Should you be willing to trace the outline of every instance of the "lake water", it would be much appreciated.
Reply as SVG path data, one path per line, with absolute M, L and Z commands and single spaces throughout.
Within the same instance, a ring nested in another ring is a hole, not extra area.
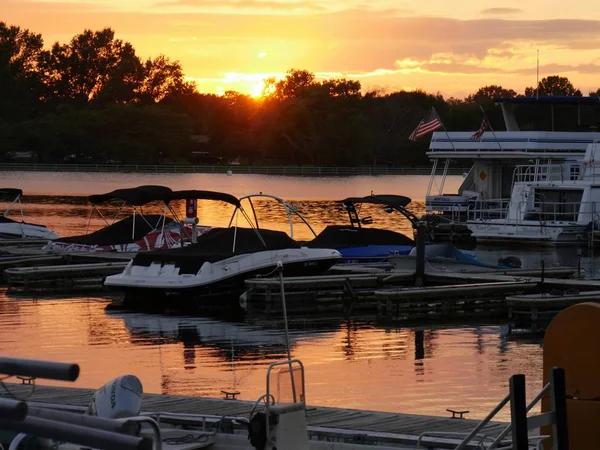
M 255 400 L 263 393 L 265 369 L 269 363 L 285 358 L 284 335 L 280 329 L 264 329 L 203 318 L 124 313 L 104 310 L 111 299 L 103 294 L 52 298 L 11 297 L 0 291 L 0 354 L 11 356 L 77 362 L 81 367 L 81 375 L 75 386 L 97 388 L 119 375 L 130 373 L 140 377 L 146 392 L 221 397 L 220 390 L 235 388 L 242 399 Z M 292 357 L 303 360 L 307 373 L 307 399 L 310 404 L 390 411 L 446 415 L 446 408 L 471 410 L 468 417 L 483 418 L 507 392 L 509 377 L 515 373 L 526 373 L 530 398 L 541 388 L 542 345 L 540 340 L 519 340 L 509 336 L 507 326 L 493 323 L 428 325 L 422 327 L 388 328 L 371 323 L 340 322 L 327 328 L 308 327 L 292 330 Z M 21 173 L 0 173 L 3 186 L 24 189 L 24 209 L 27 220 L 46 224 L 63 236 L 86 232 L 89 210 L 85 195 L 145 184 L 163 184 L 175 189 L 198 189 L 221 190 L 238 196 L 259 191 L 278 195 L 294 201 L 318 233 L 329 223 L 347 223 L 347 216 L 336 201 L 349 196 L 363 196 L 372 193 L 396 193 L 414 198 L 411 206 L 416 214 L 422 213 L 428 176 L 402 176 L 327 178 L 300 178 L 235 174 L 231 176 L 202 174 L 153 175 L 139 174 Z M 529 266 L 536 266 L 542 258 L 549 264 L 574 264 L 578 256 L 576 249 L 529 251 L 477 248 L 476 253 L 482 259 L 492 261 L 503 255 L 518 254 Z M 199 207 L 200 222 L 213 225 L 227 225 L 233 208 L 210 202 Z M 376 226 L 410 233 L 410 226 L 405 219 L 366 206 L 362 215 L 371 215 Z M 262 227 L 288 230 L 282 212 L 267 201 L 257 203 Z M 102 219 L 94 213 L 88 229 L 93 230 L 103 225 Z M 311 238 L 310 230 L 297 226 L 295 238 Z M 595 271 L 592 258 L 584 254 L 582 260 L 589 271 Z M 462 177 L 449 177 L 448 189 L 457 188 Z M 116 211 L 114 207 L 103 210 L 108 217 Z M 509 411 L 504 411 L 499 417 L 509 419 Z

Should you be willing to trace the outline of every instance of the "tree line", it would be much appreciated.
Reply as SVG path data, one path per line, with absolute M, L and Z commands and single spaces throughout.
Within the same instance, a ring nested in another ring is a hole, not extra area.
M 527 87 L 522 94 L 496 85 L 484 86 L 462 100 L 422 91 L 363 91 L 359 81 L 344 79 L 319 80 L 309 71 L 292 69 L 280 80 L 266 79 L 262 98 L 257 99 L 231 90 L 221 96 L 200 93 L 195 85 L 186 80 L 180 64 L 163 55 L 142 60 L 130 43 L 117 39 L 110 27 L 99 31 L 85 30 L 66 43 L 55 43 L 45 50 L 42 35 L 0 21 L 0 157 L 7 161 L 23 153 L 33 155 L 40 162 L 54 163 L 68 161 L 97 163 L 114 162 L 137 164 L 174 163 L 194 163 L 196 155 L 208 152 L 226 161 L 236 159 L 247 164 L 331 165 L 427 165 L 428 138 L 413 143 L 406 138 L 428 110 L 434 106 L 447 130 L 477 130 L 482 118 L 481 105 L 495 130 L 502 130 L 502 114 L 492 101 L 496 97 L 547 95 L 583 95 L 566 77 L 552 76 L 542 79 L 537 87 Z M 600 118 L 593 107 L 578 113 L 567 109 L 552 115 L 555 127 L 596 126 Z M 526 105 L 518 110 L 523 129 L 550 129 L 550 114 Z M 588 94 L 600 96 L 600 90 Z

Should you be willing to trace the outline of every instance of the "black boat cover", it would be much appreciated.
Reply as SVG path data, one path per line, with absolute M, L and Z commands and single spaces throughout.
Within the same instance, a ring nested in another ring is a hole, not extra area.
M 8 199 L 13 200 L 18 196 L 22 195 L 23 193 L 21 189 L 11 188 L 0 188 L 0 199 Z
M 371 195 L 363 197 L 352 197 L 344 199 L 342 202 L 347 205 L 365 203 L 386 205 L 387 206 L 392 206 L 406 207 L 411 201 L 411 199 L 407 197 L 398 195 Z
M 146 215 L 142 217 L 138 215 L 135 219 L 135 228 L 132 234 L 133 222 L 133 216 L 127 217 L 117 222 L 89 234 L 59 238 L 53 241 L 56 242 L 86 245 L 98 245 L 98 246 L 127 244 L 132 243 L 142 238 L 154 229 L 157 224 L 162 228 L 162 215 Z M 174 220 L 170 218 L 165 219 L 167 224 Z
M 182 199 L 215 200 L 226 202 L 239 207 L 240 203 L 239 199 L 232 195 L 224 193 L 212 191 L 194 190 L 183 190 L 179 191 L 173 191 L 171 195 L 171 200 Z
M 185 247 L 137 253 L 133 260 L 133 264 L 139 266 L 149 266 L 154 262 L 159 262 L 163 264 L 172 263 L 179 267 L 181 274 L 196 274 L 205 262 L 215 262 L 239 254 L 252 253 L 260 251 L 293 248 L 300 248 L 299 244 L 283 232 L 270 230 L 256 230 L 249 228 L 237 228 L 236 247 L 235 252 L 232 252 L 235 227 L 229 228 L 215 228 L 199 236 L 196 243 Z M 259 233 L 266 244 L 266 248 L 255 233 Z
M 39 224 L 17 220 L 16 220 L 0 215 L 0 223 L 15 223 L 19 224 L 36 226 L 40 227 L 47 228 L 46 225 Z
M 91 204 L 97 204 L 116 199 L 123 200 L 131 205 L 140 206 L 155 201 L 163 201 L 167 204 L 170 200 L 173 192 L 170 188 L 164 186 L 150 185 L 145 185 L 132 188 L 118 189 L 105 194 L 91 195 L 88 198 Z
M 311 241 L 306 244 L 310 248 L 326 248 L 339 249 L 372 245 L 414 245 L 414 241 L 410 238 L 401 233 L 390 230 L 371 228 L 355 228 L 347 226 L 335 225 L 328 226 L 318 235 Z

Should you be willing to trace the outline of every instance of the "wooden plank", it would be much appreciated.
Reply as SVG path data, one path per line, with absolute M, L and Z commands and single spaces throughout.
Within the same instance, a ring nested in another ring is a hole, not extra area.
M 449 432 L 468 432 L 478 424 L 478 420 L 462 419 L 423 415 L 325 407 L 308 406 L 307 413 L 309 428 L 322 427 L 334 428 L 338 430 L 402 434 L 416 436 L 426 431 Z M 237 416 L 247 418 L 254 403 L 250 401 L 154 394 L 144 394 L 142 409 L 146 412 L 155 412 Z M 27 400 L 31 402 L 48 403 L 55 405 L 80 407 L 82 411 L 89 404 L 95 391 L 88 389 L 36 385 L 35 390 Z M 8 388 L 17 396 L 23 397 L 31 392 L 31 386 L 7 383 Z M 492 422 L 484 428 L 484 433 L 496 434 L 503 430 L 507 424 L 503 422 Z
M 537 283 L 508 281 L 497 282 L 464 284 L 444 286 L 439 286 L 412 288 L 392 288 L 376 290 L 374 295 L 386 298 L 397 299 L 447 299 L 452 296 L 463 296 L 471 294 L 482 295 L 487 295 L 495 293 L 503 293 L 519 290 L 533 290 L 537 289 Z

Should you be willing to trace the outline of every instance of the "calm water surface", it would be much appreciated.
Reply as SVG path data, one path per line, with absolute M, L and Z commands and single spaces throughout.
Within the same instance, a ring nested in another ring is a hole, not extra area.
M 271 362 L 285 358 L 284 336 L 281 330 L 259 328 L 201 318 L 106 312 L 105 307 L 111 298 L 99 296 L 47 298 L 11 297 L 0 291 L 0 353 L 4 355 L 78 362 L 82 370 L 77 386 L 96 388 L 124 373 L 136 374 L 142 381 L 146 392 L 212 396 L 219 397 L 222 389 L 238 389 L 242 399 L 254 400 L 263 393 L 265 369 Z M 494 324 L 435 326 L 430 325 L 419 328 L 383 328 L 370 323 L 344 323 L 326 329 L 309 327 L 292 331 L 292 356 L 305 362 L 307 373 L 307 399 L 310 404 L 441 415 L 446 415 L 445 408 L 469 409 L 472 417 L 484 417 L 506 393 L 509 377 L 515 373 L 526 373 L 529 393 L 532 397 L 541 385 L 542 348 L 539 340 L 525 341 L 507 337 L 507 326 Z M 349 196 L 363 196 L 372 193 L 395 193 L 413 197 L 412 210 L 421 215 L 428 176 L 397 176 L 330 178 L 302 178 L 250 175 L 183 174 L 179 175 L 50 173 L 0 173 L 3 187 L 20 187 L 25 191 L 24 207 L 27 220 L 46 224 L 63 236 L 86 232 L 89 210 L 85 195 L 145 184 L 163 184 L 175 189 L 205 189 L 226 191 L 238 196 L 261 191 L 293 200 L 318 233 L 328 224 L 347 223 L 347 215 L 336 201 Z M 532 251 L 477 248 L 476 252 L 481 259 L 493 262 L 501 255 L 518 254 L 528 267 L 537 267 L 542 258 L 548 264 L 574 264 L 579 256 L 576 249 Z M 213 225 L 228 225 L 233 208 L 216 202 L 202 202 L 199 209 L 201 223 Z M 372 215 L 375 226 L 411 233 L 410 224 L 396 214 L 385 214 L 378 208 L 365 206 L 362 215 Z M 273 201 L 258 202 L 259 218 L 264 228 L 288 230 L 282 211 Z M 296 239 L 311 239 L 311 231 L 299 225 L 294 229 Z M 98 214 L 93 214 L 88 229 L 94 231 L 105 224 Z M 584 254 L 581 260 L 590 273 L 597 271 L 590 255 Z M 448 189 L 457 188 L 462 177 L 448 177 Z M 102 209 L 106 217 L 112 217 L 117 210 L 114 206 Z M 149 205 L 143 212 L 160 212 L 157 205 Z M 508 420 L 510 414 L 506 410 L 501 417 Z M 183 205 L 175 206 L 182 213 Z
M 118 313 L 104 311 L 108 299 L 88 297 L 40 299 L 11 298 L 0 291 L 0 348 L 3 355 L 77 362 L 81 365 L 81 374 L 76 386 L 97 388 L 115 377 L 128 373 L 134 374 L 142 380 L 145 392 L 220 397 L 222 388 L 240 390 L 242 399 L 255 400 L 263 393 L 265 372 L 268 364 L 285 358 L 284 334 L 281 330 L 271 330 L 195 317 L 153 315 L 137 313 Z M 508 340 L 505 326 L 491 325 L 457 327 L 383 328 L 370 324 L 343 323 L 326 329 L 292 330 L 292 357 L 301 359 L 306 366 L 307 399 L 310 404 L 402 412 L 446 415 L 445 408 L 469 409 L 472 417 L 484 417 L 506 393 L 509 377 L 516 372 L 527 374 L 528 393 L 533 395 L 541 385 L 542 350 L 540 343 Z M 67 384 L 43 381 L 49 384 Z

